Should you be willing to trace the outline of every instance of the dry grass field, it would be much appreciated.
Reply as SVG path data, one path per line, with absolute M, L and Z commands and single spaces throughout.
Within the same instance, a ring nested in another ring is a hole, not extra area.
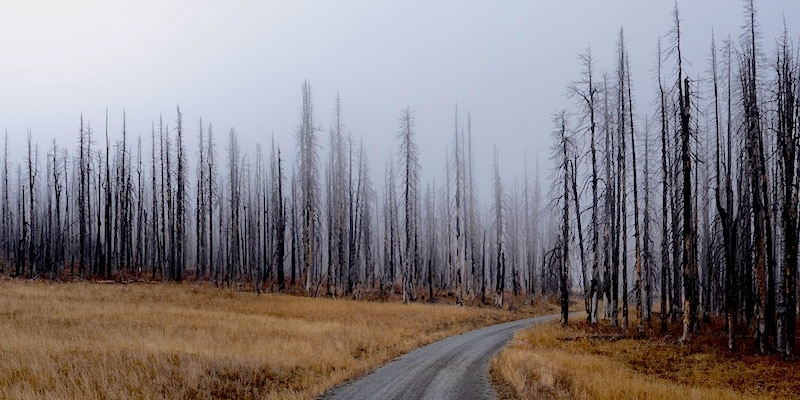
M 17 399 L 77 398 L 84 399 L 115 398 L 281 398 L 313 398 L 328 388 L 364 373 L 390 359 L 421 345 L 470 329 L 526 316 L 531 312 L 511 312 L 494 309 L 437 305 L 364 302 L 242 292 L 203 285 L 146 284 L 44 283 L 4 281 L 0 286 L 0 398 Z
M 641 337 L 620 334 L 619 329 L 603 324 L 597 327 L 590 327 L 577 316 L 568 328 L 556 323 L 541 324 L 518 333 L 511 342 L 491 363 L 492 380 L 502 389 L 503 398 L 582 399 L 782 399 L 800 398 L 800 365 L 796 362 L 785 362 L 776 356 L 758 356 L 752 354 L 752 338 L 740 342 L 740 351 L 732 355 L 725 347 L 725 334 L 719 325 L 706 325 L 690 345 L 680 345 L 677 340 L 680 335 L 679 326 L 664 336 L 654 333 Z

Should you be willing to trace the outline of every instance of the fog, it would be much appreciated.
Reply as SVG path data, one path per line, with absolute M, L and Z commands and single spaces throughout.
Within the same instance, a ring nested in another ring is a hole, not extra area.
M 656 41 L 672 27 L 672 1 L 505 1 L 388 1 L 290 1 L 156 1 L 118 2 L 82 1 L 7 1 L 0 5 L 0 121 L 11 140 L 11 162 L 22 161 L 27 130 L 43 149 L 54 137 L 61 146 L 75 147 L 81 114 L 102 135 L 105 109 L 109 111 L 109 131 L 114 138 L 121 132 L 123 110 L 127 113 L 129 133 L 142 135 L 147 149 L 151 125 L 160 115 L 173 126 L 179 104 L 188 130 L 187 148 L 192 154 L 198 118 L 213 124 L 219 137 L 235 126 L 246 153 L 252 154 L 256 141 L 266 145 L 272 137 L 286 151 L 294 153 L 303 81 L 308 79 L 312 88 L 315 124 L 322 129 L 320 142 L 325 145 L 335 97 L 340 94 L 347 131 L 367 147 L 371 169 L 381 192 L 385 161 L 396 152 L 400 110 L 409 105 L 415 112 L 423 182 L 444 181 L 445 155 L 452 142 L 455 107 L 464 123 L 467 112 L 471 113 L 476 161 L 481 192 L 488 192 L 492 147 L 497 145 L 502 173 L 507 182 L 522 176 L 525 157 L 531 169 L 538 162 L 545 177 L 549 172 L 548 152 L 553 113 L 575 103 L 564 96 L 566 84 L 580 77 L 576 55 L 591 45 L 598 69 L 611 68 L 618 31 L 623 26 L 632 63 L 636 114 L 651 114 Z M 737 40 L 743 18 L 741 2 L 717 0 L 699 2 L 679 1 L 684 33 L 684 52 L 692 78 L 707 68 L 712 27 L 720 40 L 729 34 Z M 785 0 L 757 2 L 765 49 L 771 49 L 785 19 L 795 32 L 800 2 Z

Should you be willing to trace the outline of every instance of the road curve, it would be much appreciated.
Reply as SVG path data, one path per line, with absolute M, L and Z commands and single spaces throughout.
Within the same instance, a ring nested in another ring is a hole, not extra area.
M 360 379 L 348 383 L 330 390 L 320 398 L 325 400 L 344 399 L 493 399 L 497 396 L 488 378 L 488 362 L 494 354 L 506 344 L 517 330 L 538 323 L 558 318 L 558 314 L 509 322 L 483 328 L 441 340 L 401 356 Z

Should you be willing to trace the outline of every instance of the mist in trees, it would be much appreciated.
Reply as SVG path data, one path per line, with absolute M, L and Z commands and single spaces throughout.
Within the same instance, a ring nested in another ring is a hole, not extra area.
M 720 47 L 712 34 L 708 60 L 692 60 L 709 64 L 704 76 L 689 76 L 681 46 L 685 39 L 677 3 L 672 16 L 672 29 L 657 40 L 653 100 L 648 107 L 637 106 L 632 96 L 631 58 L 626 51 L 622 30 L 618 36 L 616 63 L 609 72 L 596 73 L 591 48 L 577 55 L 582 69 L 581 76 L 568 85 L 568 94 L 577 108 L 570 119 L 575 127 L 566 134 L 554 136 L 556 166 L 550 214 L 560 213 L 560 232 L 545 250 L 567 260 L 554 262 L 558 265 L 578 261 L 581 281 L 569 283 L 567 290 L 583 294 L 589 323 L 598 324 L 600 303 L 606 303 L 602 317 L 618 325 L 621 311 L 621 330 L 629 330 L 629 296 L 633 296 L 638 331 L 653 329 L 665 333 L 671 323 L 681 325 L 681 341 L 686 342 L 712 317 L 724 318 L 729 349 L 749 336 L 755 352 L 794 355 L 797 308 L 797 154 L 797 125 L 800 118 L 798 54 L 787 28 L 771 50 L 762 43 L 754 1 L 744 2 L 745 21 L 738 42 L 728 37 Z M 570 136 L 579 155 L 572 158 L 565 144 Z M 588 232 L 590 251 L 584 254 L 584 231 Z M 572 242 L 580 247 L 578 255 L 568 255 Z M 659 327 L 651 325 L 654 312 L 660 319 Z M 652 222 L 660 219 L 661 229 L 654 229 Z M 545 269 L 555 261 L 545 256 Z
M 475 178 L 473 114 L 454 109 L 452 146 L 443 157 L 443 179 L 423 184 L 417 139 L 417 123 L 411 106 L 400 110 L 394 150 L 386 165 L 383 189 L 375 190 L 367 153 L 358 137 L 347 131 L 345 102 L 339 95 L 333 100 L 329 128 L 318 124 L 309 81 L 301 85 L 294 158 L 272 139 L 267 148 L 243 149 L 237 131 L 231 127 L 219 140 L 214 125 L 202 119 L 187 125 L 180 107 L 154 120 L 146 137 L 130 135 L 125 112 L 117 116 L 122 122 L 120 132 L 109 132 L 109 120 L 116 117 L 107 111 L 100 136 L 83 115 L 76 121 L 77 145 L 73 150 L 54 141 L 43 156 L 29 135 L 24 161 L 15 165 L 8 156 L 8 135 L 3 156 L 2 204 L 3 222 L 2 265 L 4 274 L 20 278 L 171 281 L 206 281 L 221 287 L 248 288 L 255 291 L 289 291 L 314 296 L 384 298 L 395 296 L 404 301 L 434 301 L 448 297 L 458 304 L 481 302 L 502 307 L 517 302 L 545 293 L 555 295 L 543 282 L 540 264 L 540 178 L 525 166 L 523 184 L 505 182 L 500 173 L 500 155 L 495 151 L 492 187 L 486 190 L 483 202 Z M 197 137 L 195 149 L 186 149 L 187 134 Z
M 653 40 L 653 54 L 629 54 L 625 31 L 620 28 L 610 65 L 599 66 L 590 47 L 577 53 L 580 74 L 566 86 L 572 109 L 556 112 L 553 125 L 531 128 L 552 133 L 552 174 L 542 179 L 537 161 L 503 172 L 495 149 L 491 165 L 476 165 L 472 136 L 490 133 L 471 112 L 454 108 L 453 115 L 438 116 L 452 122 L 452 132 L 431 132 L 409 107 L 401 108 L 385 165 L 374 168 L 360 138 L 349 131 L 346 97 L 322 100 L 328 125 L 323 127 L 308 80 L 300 85 L 295 142 L 243 148 L 235 128 L 216 129 L 209 121 L 184 121 L 180 107 L 154 120 L 146 137 L 131 135 L 125 114 L 108 113 L 100 128 L 79 114 L 70 130 L 74 143 L 55 142 L 40 147 L 29 134 L 24 153 L 15 164 L 5 135 L 2 164 L 0 265 L 4 274 L 18 278 L 183 281 L 207 281 L 220 286 L 354 298 L 399 298 L 407 302 L 451 298 L 456 304 L 481 303 L 502 307 L 540 295 L 560 302 L 563 324 L 578 298 L 591 325 L 604 320 L 629 331 L 632 317 L 638 332 L 679 327 L 686 343 L 708 319 L 724 318 L 730 350 L 749 341 L 757 352 L 795 355 L 798 300 L 798 125 L 800 118 L 800 56 L 788 27 L 773 43 L 762 40 L 754 1 L 745 1 L 743 29 L 736 38 L 711 35 L 707 60 L 686 60 L 681 46 L 704 38 L 685 37 L 677 4 L 670 18 L 672 29 Z M 436 134 L 450 138 L 437 166 L 421 165 L 418 138 Z M 648 64 L 651 77 L 632 76 L 631 64 Z M 475 171 L 485 167 L 492 183 L 479 188 Z M 440 168 L 436 179 L 424 182 L 423 168 Z M 634 88 L 651 88 L 650 98 L 634 98 Z M 109 132 L 109 118 L 122 120 L 121 132 Z M 687 66 L 705 64 L 705 72 L 694 77 Z M 187 138 L 197 136 L 197 148 L 187 148 Z

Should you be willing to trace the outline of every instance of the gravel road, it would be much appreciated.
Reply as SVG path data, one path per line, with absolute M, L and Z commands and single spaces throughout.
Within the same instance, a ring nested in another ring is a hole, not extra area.
M 506 344 L 516 331 L 534 324 L 558 318 L 557 314 L 504 323 L 472 331 L 436 342 L 401 356 L 362 378 L 332 389 L 323 395 L 322 399 L 493 399 L 497 396 L 488 378 L 488 363 L 492 356 Z

